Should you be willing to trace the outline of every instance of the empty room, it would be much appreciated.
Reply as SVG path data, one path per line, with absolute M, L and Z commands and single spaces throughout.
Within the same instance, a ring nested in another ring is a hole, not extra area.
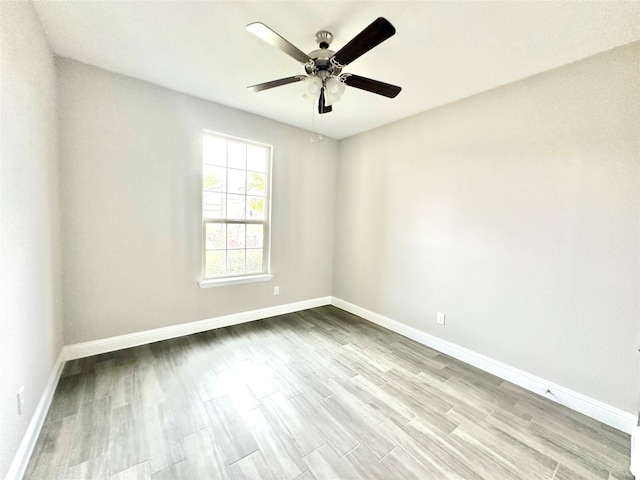
M 468 480 L 640 479 L 640 2 L 348 1 L 3 1 L 0 5 L 0 473 L 1 479 Z

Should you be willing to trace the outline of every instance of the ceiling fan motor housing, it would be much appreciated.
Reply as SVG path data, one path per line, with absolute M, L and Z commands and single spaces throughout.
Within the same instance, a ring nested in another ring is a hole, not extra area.
M 319 46 L 319 49 L 312 51 L 307 55 L 313 60 L 305 65 L 305 70 L 308 75 L 316 75 L 324 80 L 330 77 L 339 75 L 342 69 L 331 62 L 331 59 L 336 53 L 328 48 L 333 39 L 333 35 L 327 31 L 323 30 L 316 33 L 315 39 Z

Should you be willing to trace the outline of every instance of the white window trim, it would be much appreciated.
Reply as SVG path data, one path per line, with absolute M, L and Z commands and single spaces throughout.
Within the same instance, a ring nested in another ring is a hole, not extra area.
M 250 283 L 270 281 L 274 276 L 271 274 L 260 274 L 256 275 L 233 277 L 228 277 L 217 279 L 209 279 L 200 281 L 199 285 L 201 289 L 216 287 L 226 286 Z
M 206 260 L 205 255 L 206 235 L 204 235 L 204 226 L 206 221 L 202 215 L 202 245 L 201 249 L 202 255 L 202 261 L 201 278 L 199 285 L 201 289 L 259 282 L 270 281 L 273 277 L 271 270 L 271 231 L 272 193 L 273 145 L 271 145 L 247 139 L 205 129 L 202 133 L 223 136 L 227 138 L 269 147 L 270 152 L 268 170 L 268 190 L 266 195 L 268 220 L 265 225 L 266 233 L 264 240 L 263 250 L 267 252 L 267 258 L 266 273 L 244 275 L 232 277 L 210 278 L 205 278 Z M 200 204 L 202 209 L 203 201 L 201 188 L 201 200 Z M 202 155 L 200 161 L 202 169 Z

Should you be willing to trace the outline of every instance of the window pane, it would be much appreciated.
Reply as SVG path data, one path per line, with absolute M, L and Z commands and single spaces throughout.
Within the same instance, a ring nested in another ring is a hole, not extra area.
M 246 169 L 246 151 L 247 149 L 245 144 L 233 141 L 228 141 L 228 168 Z
M 246 249 L 246 273 L 261 273 L 263 270 L 263 253 L 262 249 Z
M 203 133 L 202 193 L 203 225 L 205 238 L 203 255 L 204 259 L 204 276 L 211 279 L 264 273 L 269 262 L 268 241 L 266 237 L 269 226 L 268 212 L 269 208 L 267 195 L 270 190 L 271 147 L 231 138 L 221 134 Z M 250 220 L 257 224 L 243 223 Z
M 263 246 L 263 239 L 264 235 L 263 233 L 264 229 L 263 225 L 247 225 L 246 230 L 246 248 L 255 248 Z
M 264 195 L 265 189 L 265 175 L 260 173 L 252 172 L 248 172 L 247 185 L 247 193 L 257 195 Z
M 236 220 L 241 219 L 245 219 L 245 196 L 243 195 L 227 194 L 227 218 Z
M 203 192 L 203 215 L 205 219 L 216 218 L 225 218 L 226 214 L 225 209 L 226 205 L 225 198 L 225 194 L 221 193 L 211 192 Z
M 245 248 L 245 228 L 246 228 L 244 224 L 239 225 L 235 224 L 227 224 L 227 242 L 226 247 L 230 249 L 235 248 Z
M 206 224 L 206 249 L 209 250 L 220 249 L 224 250 L 226 247 L 226 232 L 227 224 Z
M 265 173 L 268 157 L 268 149 L 265 147 L 253 145 L 249 145 L 247 148 L 247 170 Z
M 228 250 L 227 261 L 227 275 L 236 275 L 245 273 L 245 250 Z
M 228 169 L 228 192 L 233 193 L 242 194 L 246 193 L 246 171 L 244 170 Z
M 207 135 L 204 135 L 203 140 L 203 163 L 215 165 L 226 166 L 227 150 L 227 143 L 226 139 Z
M 253 220 L 260 220 L 264 219 L 264 209 L 265 201 L 264 197 L 247 196 L 248 215 L 247 218 Z
M 206 276 L 211 277 L 226 276 L 226 251 L 218 251 L 206 252 Z
M 226 174 L 227 170 L 226 168 L 207 165 L 203 165 L 203 191 L 226 191 Z

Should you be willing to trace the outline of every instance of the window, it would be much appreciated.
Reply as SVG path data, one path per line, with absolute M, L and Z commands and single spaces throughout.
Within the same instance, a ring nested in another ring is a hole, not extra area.
M 205 132 L 203 136 L 203 246 L 203 280 L 201 287 L 269 279 L 270 195 L 271 146 L 213 133 Z

